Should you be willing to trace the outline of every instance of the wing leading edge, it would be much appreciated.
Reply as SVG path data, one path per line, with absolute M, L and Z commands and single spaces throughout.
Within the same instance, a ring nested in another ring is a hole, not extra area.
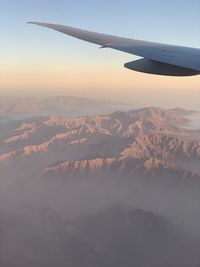
M 127 63 L 124 66 L 129 69 L 146 73 L 150 73 L 155 74 L 173 76 L 189 76 L 196 75 L 200 74 L 200 49 L 171 45 L 149 42 L 138 40 L 120 37 L 98 33 L 93 32 L 84 30 L 62 25 L 48 23 L 36 22 L 29 22 L 29 23 L 49 28 L 63 33 L 82 40 L 99 45 L 102 48 L 110 48 L 138 56 L 143 58 L 138 60 Z

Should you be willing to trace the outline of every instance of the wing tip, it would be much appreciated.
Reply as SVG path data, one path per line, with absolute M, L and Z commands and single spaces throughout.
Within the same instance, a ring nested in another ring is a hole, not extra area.
M 39 22 L 30 21 L 26 23 L 28 24 L 32 24 L 42 26 L 48 25 L 48 23 L 40 22 Z
M 38 22 L 34 22 L 31 21 L 27 22 L 27 24 L 36 24 Z
M 44 27 L 50 28 L 54 29 L 55 26 L 61 26 L 61 25 L 44 22 L 40 22 L 30 21 L 28 22 L 27 23 L 27 24 L 31 24 Z

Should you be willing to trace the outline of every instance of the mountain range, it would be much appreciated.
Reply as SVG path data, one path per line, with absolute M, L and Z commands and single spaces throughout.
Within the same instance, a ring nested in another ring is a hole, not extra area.
M 159 176 L 160 172 L 174 174 L 175 177 L 190 177 L 198 180 L 200 175 L 199 161 L 200 157 L 200 130 L 188 130 L 182 127 L 183 123 L 188 120 L 186 116 L 193 112 L 178 108 L 169 110 L 153 107 L 125 112 L 118 111 L 108 115 L 79 117 L 75 118 L 70 118 L 54 116 L 41 117 L 34 117 L 1 124 L 0 133 L 0 164 L 3 169 L 11 163 L 17 168 L 25 166 L 28 171 L 67 177 L 75 175 L 87 176 L 110 175 L 137 176 L 149 174 L 153 176 Z
M 1 231 L 0 244 L 0 266 L 5 267 L 9 266 L 18 267 L 52 266 L 87 267 L 93 266 L 106 267 L 110 266 L 187 267 L 198 267 L 200 262 L 199 254 L 200 248 L 200 211 L 199 207 L 200 175 L 200 130 L 192 130 L 184 127 L 193 111 L 178 108 L 167 110 L 155 107 L 149 107 L 125 112 L 117 111 L 107 115 L 85 116 L 71 118 L 64 116 L 33 116 L 0 123 L 0 226 Z
M 0 122 L 3 120 L 11 120 L 16 118 L 20 119 L 29 116 L 36 116 L 40 115 L 45 116 L 50 115 L 69 116 L 73 117 L 83 115 L 99 114 L 113 111 L 114 110 L 119 107 L 126 107 L 135 104 L 125 102 L 123 103 L 106 99 L 95 99 L 84 97 L 80 97 L 70 96 L 60 95 L 62 96 L 42 97 L 10 97 L 0 96 Z

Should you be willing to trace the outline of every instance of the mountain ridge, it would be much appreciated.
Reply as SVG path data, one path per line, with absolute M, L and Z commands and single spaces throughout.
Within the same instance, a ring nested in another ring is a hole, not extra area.
M 157 107 L 151 107 L 125 112 L 117 111 L 109 115 L 93 116 L 88 116 L 73 118 L 68 118 L 60 116 L 50 116 L 19 120 L 19 121 L 4 123 L 0 133 L 0 167 L 12 163 L 16 168 L 20 168 L 26 164 L 32 170 L 46 174 L 52 172 L 55 176 L 64 175 L 69 176 L 73 174 L 92 175 L 103 173 L 105 174 L 105 170 L 112 175 L 130 175 L 131 172 L 144 177 L 145 173 L 159 175 L 162 170 L 174 173 L 174 176 L 198 178 L 200 174 L 198 170 L 191 173 L 191 168 L 188 167 L 181 161 L 188 160 L 192 162 L 200 160 L 200 132 L 198 131 L 184 129 L 180 126 L 187 118 L 184 117 L 192 112 L 177 108 L 169 110 L 165 110 Z

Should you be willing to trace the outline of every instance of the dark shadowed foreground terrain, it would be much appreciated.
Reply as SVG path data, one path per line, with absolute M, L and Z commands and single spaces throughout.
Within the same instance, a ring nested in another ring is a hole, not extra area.
M 182 128 L 193 112 L 177 108 L 170 110 L 155 108 L 146 108 L 127 112 L 115 112 L 109 115 L 69 118 L 58 116 L 41 116 L 0 123 L 0 267 L 51 266 L 88 267 L 128 266 L 147 267 L 200 267 L 200 131 Z

